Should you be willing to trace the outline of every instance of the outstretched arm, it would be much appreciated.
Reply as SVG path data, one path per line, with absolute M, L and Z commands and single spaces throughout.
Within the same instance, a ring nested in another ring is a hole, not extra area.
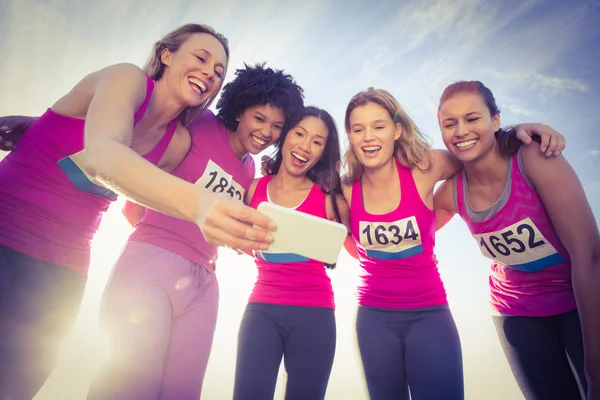
M 192 184 L 168 174 L 156 167 L 128 147 L 132 137 L 133 116 L 146 94 L 146 76 L 138 67 L 128 64 L 120 64 L 101 70 L 86 117 L 85 134 L 85 168 L 93 177 L 107 187 L 128 197 L 138 203 L 166 214 L 198 223 L 208 243 L 236 248 L 244 247 L 260 249 L 268 247 L 271 237 L 266 231 L 254 228 L 253 224 L 265 229 L 274 229 L 273 223 L 265 216 L 257 211 L 233 201 L 224 196 L 208 194 Z

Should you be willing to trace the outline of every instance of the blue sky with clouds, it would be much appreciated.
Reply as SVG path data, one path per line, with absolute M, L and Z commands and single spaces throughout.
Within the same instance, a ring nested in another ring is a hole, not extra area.
M 0 0 L 0 46 L 3 50 L 0 114 L 40 114 L 84 75 L 109 64 L 125 61 L 143 65 L 155 39 L 187 21 L 211 24 L 230 39 L 231 53 L 230 72 L 246 63 L 267 61 L 270 66 L 287 70 L 305 88 L 306 102 L 330 110 L 342 130 L 344 109 L 351 96 L 369 86 L 384 88 L 393 93 L 438 147 L 443 147 L 435 115 L 438 99 L 445 86 L 458 79 L 479 79 L 494 91 L 505 125 L 526 121 L 545 122 L 566 135 L 568 143 L 565 155 L 578 173 L 598 219 L 600 212 L 600 146 L 598 138 L 600 93 L 600 3 L 596 0 L 549 1 L 537 0 L 404 0 L 400 1 L 268 0 L 174 0 L 170 1 L 110 0 L 100 2 L 76 0 Z M 521 398 L 499 348 L 487 307 L 487 261 L 481 257 L 463 222 L 455 219 L 437 236 L 437 252 L 452 307 L 463 340 L 467 399 L 517 399 Z M 237 327 L 254 277 L 252 261 L 222 251 L 220 264 L 221 304 L 219 324 L 203 397 L 209 400 L 227 398 L 231 393 Z M 331 274 L 336 292 L 339 336 L 336 359 L 328 393 L 329 399 L 366 399 L 354 337 L 354 287 L 358 270 L 347 254 L 342 254 L 338 269 Z M 86 298 L 88 323 L 111 265 L 129 231 L 115 209 L 107 216 L 97 240 L 90 289 Z M 73 374 L 69 361 L 54 381 L 55 388 L 65 390 L 66 382 L 59 379 Z M 70 360 L 80 367 L 81 355 Z

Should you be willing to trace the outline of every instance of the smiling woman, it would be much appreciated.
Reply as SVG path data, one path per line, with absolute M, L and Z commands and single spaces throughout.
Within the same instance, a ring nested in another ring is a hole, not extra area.
M 194 400 L 200 397 L 217 319 L 219 291 L 215 269 L 218 248 L 207 241 L 195 223 L 172 217 L 153 210 L 141 210 L 139 205 L 130 205 L 125 212 L 135 229 L 116 264 L 113 276 L 105 291 L 101 306 L 102 327 L 107 333 L 113 357 L 94 380 L 88 399 L 125 398 L 156 398 Z M 254 176 L 254 162 L 252 156 L 276 141 L 287 118 L 300 110 L 303 105 L 302 90 L 288 74 L 260 65 L 236 70 L 236 78 L 225 86 L 217 106 L 218 117 L 208 110 L 188 126 L 193 145 L 182 163 L 173 171 L 173 175 L 192 183 L 207 193 L 221 193 L 240 205 Z M 257 138 L 265 143 L 256 146 Z
M 464 220 L 484 256 L 492 260 L 490 272 L 490 299 L 498 336 L 520 388 L 527 399 L 577 399 L 590 388 L 589 398 L 594 398 L 600 379 L 600 353 L 598 338 L 600 331 L 598 279 L 600 246 L 600 236 L 588 201 L 575 173 L 563 157 L 546 158 L 533 147 L 523 147 L 500 128 L 500 113 L 491 90 L 478 81 L 456 82 L 445 89 L 440 100 L 439 121 L 444 142 L 449 151 L 464 163 L 464 170 L 443 184 L 435 196 L 436 210 L 444 221 L 456 213 Z
M 0 262 L 2 269 L 0 292 L 10 300 L 2 303 L 0 326 L 1 335 L 0 398 L 28 399 L 33 397 L 48 375 L 55 360 L 57 346 L 73 322 L 83 293 L 90 260 L 90 243 L 98 228 L 102 215 L 119 192 L 125 192 L 135 199 L 148 205 L 193 221 L 208 211 L 199 204 L 206 204 L 207 196 L 193 185 L 165 173 L 178 165 L 190 148 L 190 137 L 185 125 L 209 106 L 221 87 L 229 55 L 227 40 L 207 25 L 187 24 L 172 32 L 156 43 L 147 67 L 143 70 L 131 64 L 117 64 L 89 74 L 31 125 L 16 149 L 0 162 Z

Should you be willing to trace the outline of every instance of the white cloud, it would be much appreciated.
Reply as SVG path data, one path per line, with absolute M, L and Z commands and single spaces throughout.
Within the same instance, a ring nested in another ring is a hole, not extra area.
M 590 151 L 585 155 L 591 157 L 595 157 L 599 155 L 600 155 L 600 150 L 592 150 Z

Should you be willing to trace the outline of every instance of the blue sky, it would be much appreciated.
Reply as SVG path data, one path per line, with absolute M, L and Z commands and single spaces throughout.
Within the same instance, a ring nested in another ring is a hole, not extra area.
M 187 21 L 210 24 L 229 38 L 232 53 L 228 78 L 242 64 L 266 61 L 272 67 L 285 69 L 305 88 L 306 102 L 329 110 L 343 130 L 343 114 L 350 96 L 370 86 L 386 89 L 395 95 L 437 147 L 443 147 L 435 115 L 439 97 L 445 86 L 458 79 L 479 79 L 494 91 L 505 124 L 540 120 L 566 135 L 568 143 L 565 155 L 578 173 L 598 219 L 600 212 L 600 147 L 596 128 L 600 125 L 600 80 L 598 76 L 600 60 L 600 1 L 485 0 L 319 1 L 306 0 L 174 1 L 108 0 L 103 2 L 67 0 L 0 0 L 0 43 L 5 58 L 1 65 L 0 114 L 40 114 L 85 74 L 110 64 L 125 61 L 143 65 L 155 39 Z M 437 252 L 452 307 L 462 338 L 468 399 L 517 399 L 521 398 L 497 342 L 487 307 L 487 260 L 481 257 L 463 222 L 455 219 L 437 236 Z M 205 398 L 210 400 L 230 397 L 237 328 L 255 273 L 252 261 L 222 251 L 220 264 L 221 304 L 217 336 L 205 384 Z M 356 264 L 343 252 L 337 270 L 331 273 L 338 305 L 338 348 L 327 398 L 366 399 L 354 335 Z M 96 241 L 90 287 L 82 313 L 82 330 L 73 343 L 86 343 L 92 333 L 91 324 L 101 287 L 129 231 L 115 207 L 106 219 Z M 54 381 L 55 388 L 64 388 L 59 372 Z M 74 374 L 65 361 L 62 377 Z M 82 354 L 70 360 L 81 366 Z

